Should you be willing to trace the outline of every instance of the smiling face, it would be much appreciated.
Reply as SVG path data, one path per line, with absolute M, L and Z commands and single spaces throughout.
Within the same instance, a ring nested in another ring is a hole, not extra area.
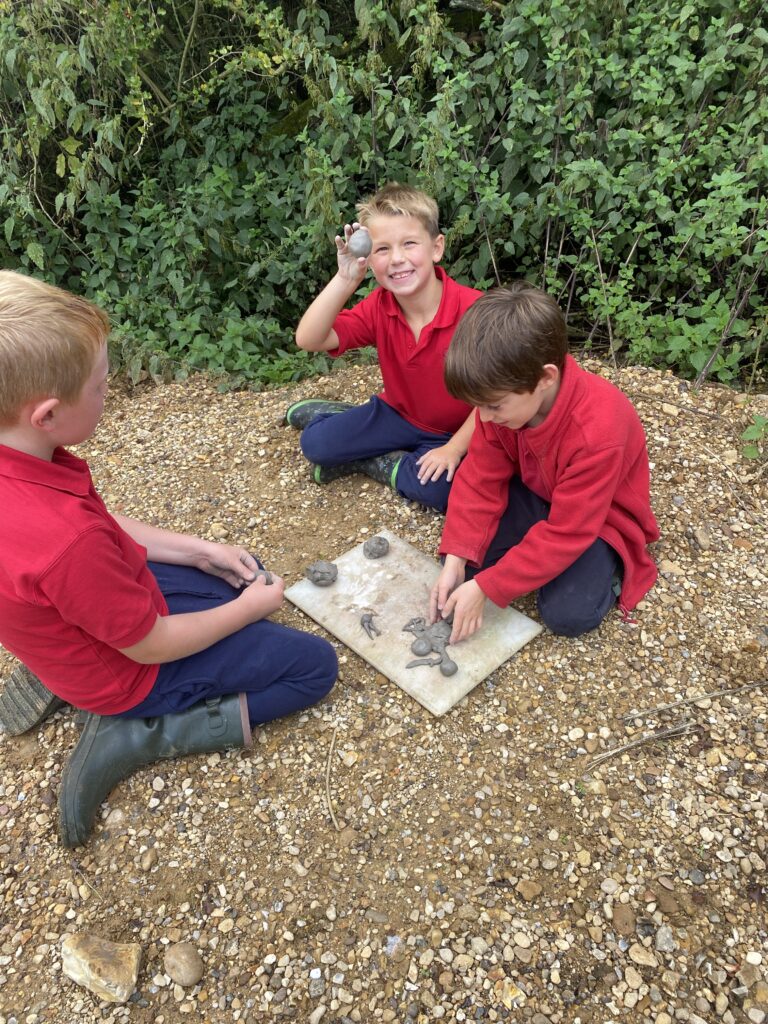
M 394 293 L 397 298 L 407 298 L 431 286 L 435 279 L 434 266 L 442 257 L 444 249 L 444 238 L 441 234 L 433 238 L 418 218 L 404 215 L 379 215 L 370 218 L 366 224 L 372 240 L 372 250 L 369 263 L 378 285 Z

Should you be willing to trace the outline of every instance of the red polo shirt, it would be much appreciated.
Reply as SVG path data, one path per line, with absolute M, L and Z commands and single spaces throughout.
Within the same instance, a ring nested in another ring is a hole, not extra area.
M 159 666 L 138 664 L 118 651 L 137 643 L 150 632 L 158 615 L 168 614 L 166 602 L 146 564 L 146 549 L 134 542 L 107 511 L 93 485 L 87 463 L 59 447 L 49 462 L 0 445 L 0 643 L 33 671 L 52 692 L 76 706 L 100 714 L 114 714 L 131 708 L 146 698 L 156 679 Z
M 435 266 L 435 272 L 442 285 L 441 303 L 433 320 L 423 328 L 417 341 L 395 296 L 384 288 L 378 287 L 353 308 L 341 312 L 332 326 L 339 339 L 339 347 L 327 354 L 336 357 L 351 349 L 367 346 L 377 347 L 384 389 L 379 397 L 418 429 L 436 433 L 455 433 L 471 413 L 471 406 L 453 398 L 446 390 L 443 375 L 444 359 L 455 329 L 463 314 L 483 292 L 452 281 L 441 267 Z

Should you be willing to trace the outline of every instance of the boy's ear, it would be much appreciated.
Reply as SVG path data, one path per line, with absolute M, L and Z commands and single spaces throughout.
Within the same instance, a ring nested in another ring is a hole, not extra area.
M 433 241 L 433 248 L 432 261 L 436 264 L 440 262 L 444 254 L 445 242 L 445 238 L 443 234 L 439 234 Z
M 37 429 L 41 429 L 47 431 L 51 429 L 53 425 L 55 411 L 60 405 L 60 399 L 54 397 L 50 397 L 33 403 L 28 415 L 30 424 Z
M 542 368 L 542 373 L 539 382 L 539 387 L 545 389 L 557 384 L 560 379 L 560 371 L 556 365 L 552 364 L 545 364 Z

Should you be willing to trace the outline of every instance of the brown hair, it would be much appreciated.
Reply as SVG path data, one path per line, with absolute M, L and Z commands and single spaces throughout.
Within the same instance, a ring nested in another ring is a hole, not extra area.
M 27 401 L 54 396 L 67 404 L 75 402 L 94 367 L 95 358 L 106 341 L 110 329 L 107 315 L 91 302 L 34 278 L 10 271 L 0 270 L 0 426 L 9 426 L 15 423 L 21 408 Z
M 456 329 L 447 353 L 444 368 L 445 381 L 449 393 L 459 399 L 475 405 L 482 404 L 504 392 L 532 392 L 540 380 L 545 364 L 554 364 L 561 371 L 567 350 L 567 330 L 561 310 L 552 297 L 524 281 L 517 281 L 506 287 L 492 290 L 480 297 L 463 316 Z
M 376 193 L 357 204 L 359 222 L 364 226 L 375 216 L 411 216 L 419 220 L 433 239 L 440 235 L 438 206 L 435 200 L 424 192 L 407 185 L 402 185 L 397 182 L 391 182 L 379 189 Z

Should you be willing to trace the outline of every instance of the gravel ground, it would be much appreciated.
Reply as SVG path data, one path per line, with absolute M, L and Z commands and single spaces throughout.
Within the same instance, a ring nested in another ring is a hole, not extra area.
M 663 539 L 655 546 L 662 576 L 630 625 L 615 612 L 596 633 L 575 641 L 543 633 L 439 720 L 338 644 L 342 674 L 327 703 L 256 732 L 254 750 L 163 762 L 135 774 L 113 791 L 88 846 L 72 852 L 59 847 L 55 831 L 56 797 L 63 764 L 77 739 L 76 715 L 68 708 L 22 738 L 0 737 L 0 1024 L 124 1020 L 173 1024 L 182 1021 L 521 1021 L 533 1024 L 606 1024 L 619 1021 L 760 1022 L 768 1018 L 768 941 L 766 908 L 768 711 L 767 657 L 765 473 L 741 458 L 739 436 L 749 420 L 743 397 L 713 386 L 696 395 L 674 377 L 642 369 L 615 371 L 590 363 L 628 391 L 646 425 L 653 468 L 653 495 Z M 287 403 L 314 394 L 361 402 L 378 387 L 377 368 L 348 367 L 327 378 L 264 394 L 220 394 L 205 379 L 112 395 L 104 424 L 84 450 L 109 506 L 169 527 L 246 544 L 292 584 L 312 559 L 335 557 L 383 526 L 433 555 L 442 521 L 361 476 L 322 487 L 310 483 L 294 432 L 280 423 Z M 143 956 L 137 989 L 126 1006 L 103 1003 L 61 974 L 61 939 L 71 931 L 140 944 Z M 200 983 L 182 988 L 165 973 L 164 951 L 181 940 L 198 948 L 205 968 Z M 279 620 L 311 630 L 320 629 L 286 603 Z M 337 832 L 328 811 L 328 793 L 340 826 Z M 751 407 L 768 414 L 765 396 Z M 530 597 L 518 606 L 535 617 Z

